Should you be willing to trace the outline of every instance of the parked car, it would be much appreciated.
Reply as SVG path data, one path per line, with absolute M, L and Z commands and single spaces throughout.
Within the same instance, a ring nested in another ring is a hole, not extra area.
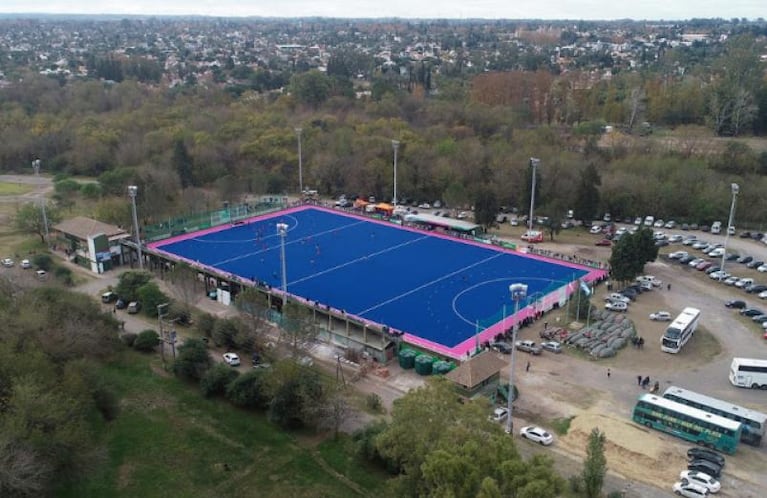
M 708 490 L 704 487 L 692 482 L 683 480 L 678 482 L 673 485 L 672 489 L 675 494 L 688 498 L 706 498 L 709 494 Z
M 692 260 L 697 259 L 693 256 L 688 254 L 689 255 L 683 256 L 677 261 L 681 264 L 689 264 Z
M 526 340 L 521 341 L 516 341 L 515 345 L 518 350 L 532 354 L 537 355 L 541 354 L 542 350 L 539 346 L 536 345 L 534 341 Z
M 698 267 L 696 266 L 706 261 L 705 259 L 701 258 L 696 258 L 694 259 L 688 263 L 688 266 L 693 267 Z
M 508 410 L 507 408 L 499 407 L 494 410 L 492 415 L 490 416 L 490 420 L 491 420 L 495 422 L 501 422 L 503 421 L 507 418 L 508 414 Z
M 539 427 L 535 426 L 525 426 L 520 429 L 520 435 L 525 438 L 529 439 L 542 445 L 547 446 L 552 444 L 554 439 L 552 434 L 545 430 Z
M 128 304 L 127 308 L 127 312 L 130 314 L 136 314 L 140 311 L 141 307 L 141 303 L 137 301 L 133 301 Z
M 714 265 L 715 264 L 711 261 L 703 261 L 702 263 L 698 264 L 695 268 L 700 271 L 704 271 Z
M 223 358 L 226 363 L 231 366 L 238 366 L 240 365 L 240 361 L 239 356 L 235 353 L 228 352 L 223 354 Z
M 602 233 L 602 227 L 601 227 L 598 225 L 594 225 L 590 228 L 589 233 L 594 234 L 598 234 Z
M 756 267 L 757 271 L 762 273 L 767 272 L 767 264 L 761 264 L 757 269 Z
M 612 245 L 612 241 L 608 239 L 601 239 L 594 244 L 597 246 L 602 246 L 609 247 Z
M 714 462 L 709 460 L 701 459 L 694 459 L 688 463 L 688 470 L 700 472 L 707 474 L 715 478 L 719 479 L 721 475 L 722 467 L 718 465 Z
M 696 446 L 688 449 L 686 455 L 689 460 L 694 460 L 701 459 L 708 460 L 714 462 L 718 466 L 723 468 L 726 462 L 724 456 L 711 449 Z
M 109 304 L 107 303 L 112 303 L 118 300 L 118 296 L 115 292 L 109 291 L 101 295 L 101 299 L 102 303 Z
M 744 255 L 737 260 L 737 262 L 742 264 L 746 264 L 752 261 L 753 259 L 753 257 L 752 256 Z
M 745 308 L 741 310 L 740 309 L 739 313 L 744 316 L 751 317 L 764 314 L 764 311 L 761 310 L 757 308 Z
M 630 303 L 630 298 L 622 294 L 618 293 L 612 293 L 605 297 L 605 301 L 608 302 L 610 301 L 621 302 L 628 304 Z
M 725 303 L 725 307 L 733 309 L 742 309 L 746 308 L 746 304 L 745 301 L 739 300 L 730 300 Z
M 622 312 L 626 312 L 628 309 L 628 305 L 623 302 L 611 301 L 607 303 L 606 302 L 605 309 L 612 311 Z
M 9 258 L 6 258 L 2 259 L 2 265 L 5 267 L 13 267 L 15 263 L 13 259 Z
M 680 234 L 674 234 L 668 237 L 668 241 L 672 243 L 681 243 L 683 240 L 683 236 Z
M 649 316 L 651 320 L 656 321 L 670 321 L 672 317 L 670 313 L 666 311 L 656 311 L 658 312 L 651 313 Z
M 115 308 L 119 310 L 125 309 L 128 305 L 128 303 L 125 299 L 118 298 L 116 302 L 115 303 Z
M 767 315 L 758 315 L 750 318 L 756 323 L 760 323 L 761 324 L 767 322 Z
M 512 346 L 505 342 L 500 341 L 490 342 L 490 348 L 498 352 L 505 354 L 510 354 L 512 351 Z
M 720 482 L 707 474 L 701 472 L 689 471 L 690 470 L 680 472 L 680 480 L 686 480 L 692 484 L 696 484 L 707 489 L 711 493 L 717 493 L 721 488 Z
M 20 264 L 20 267 L 23 269 L 30 269 L 32 266 L 31 261 L 27 259 L 23 259 Z
M 764 261 L 755 259 L 745 265 L 749 268 L 755 269 L 764 264 Z
M 753 294 L 757 294 L 766 290 L 767 290 L 767 285 L 761 284 L 754 284 L 745 288 L 747 293 Z
M 767 291 L 761 291 L 757 296 L 761 299 L 767 299 Z
M 724 284 L 730 286 L 734 286 L 740 279 L 740 278 L 736 276 L 732 276 L 730 277 L 729 277 L 723 281 Z
M 671 259 L 680 259 L 683 257 L 688 255 L 689 254 L 685 251 L 676 251 L 671 253 L 667 256 Z
M 548 341 L 541 344 L 541 348 L 545 350 L 553 353 L 558 354 L 562 352 L 562 347 L 560 343 L 556 341 Z
M 752 278 L 741 278 L 733 285 L 738 288 L 745 288 L 751 285 L 753 285 L 754 281 Z

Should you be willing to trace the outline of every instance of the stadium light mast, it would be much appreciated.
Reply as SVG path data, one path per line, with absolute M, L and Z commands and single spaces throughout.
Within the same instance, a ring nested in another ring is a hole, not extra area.
M 527 284 L 515 283 L 509 286 L 511 297 L 515 304 L 514 318 L 515 322 L 513 327 L 511 361 L 509 377 L 509 389 L 507 397 L 507 418 L 506 433 L 511 434 L 513 429 L 512 415 L 513 409 L 512 400 L 514 396 L 514 371 L 516 354 L 516 344 L 519 327 L 519 319 L 518 314 L 520 301 L 526 299 L 528 288 Z
M 137 249 L 139 268 L 141 270 L 143 270 L 143 260 L 138 220 L 137 216 L 136 199 L 138 188 L 136 185 L 129 185 L 128 188 L 128 193 L 132 203 L 132 215 L 135 233 L 135 238 Z
M 391 142 L 393 150 L 393 204 L 395 208 L 398 202 L 397 193 L 397 165 L 398 151 L 400 144 L 399 140 L 392 140 Z
M 298 155 L 299 177 L 299 193 L 302 197 L 304 191 L 303 184 L 302 161 L 302 128 L 296 126 L 295 131 L 297 136 L 298 150 Z
M 47 216 L 46 211 L 46 200 L 44 194 L 41 200 L 41 206 L 42 216 L 44 228 L 44 235 L 46 246 L 50 245 L 49 244 L 49 232 Z M 39 177 L 39 174 L 41 166 L 41 161 L 39 158 L 32 161 L 32 166 L 36 177 Z
M 724 271 L 727 254 L 727 246 L 730 234 L 731 228 L 733 226 L 737 195 L 739 194 L 739 185 L 736 183 L 731 183 L 731 189 L 732 197 L 730 210 L 728 222 L 726 230 L 724 245 L 724 249 L 720 266 L 722 275 Z
M 534 212 L 535 196 L 536 185 L 537 169 L 540 163 L 540 159 L 532 157 L 529 159 L 529 163 L 532 168 L 531 194 L 530 199 L 530 207 L 528 224 L 529 226 L 529 230 L 532 231 L 533 230 L 534 220 L 533 216 Z
M 285 241 L 288 230 L 288 225 L 284 223 L 279 223 L 276 225 L 281 241 L 281 261 L 282 283 L 282 294 L 283 314 L 287 301 L 287 283 L 286 264 Z

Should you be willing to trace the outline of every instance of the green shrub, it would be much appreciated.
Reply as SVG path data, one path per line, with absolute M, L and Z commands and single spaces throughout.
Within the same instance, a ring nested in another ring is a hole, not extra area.
M 207 371 L 200 380 L 200 386 L 204 396 L 207 397 L 226 393 L 227 386 L 239 376 L 239 372 L 228 365 L 224 363 L 218 363 Z
M 210 367 L 212 362 L 205 343 L 198 339 L 188 339 L 178 349 L 178 356 L 173 365 L 173 370 L 176 375 L 182 377 L 189 379 L 200 380 Z
M 134 344 L 137 337 L 137 334 L 128 332 L 128 333 L 123 334 L 120 338 L 123 343 L 124 344 L 129 347 L 133 347 Z
M 203 336 L 208 338 L 212 337 L 213 330 L 214 330 L 217 319 L 216 317 L 208 313 L 203 313 L 199 318 L 197 322 L 196 328 Z
M 53 260 L 49 254 L 41 253 L 33 256 L 32 261 L 33 265 L 38 268 L 46 271 L 50 271 L 53 266 Z
M 150 352 L 154 350 L 160 343 L 160 339 L 158 334 L 155 330 L 148 329 L 139 333 L 135 340 L 133 344 L 133 348 L 139 351 Z
M 373 412 L 377 413 L 382 410 L 382 401 L 379 395 L 375 393 L 371 393 L 366 396 L 366 404 L 367 408 Z
M 80 191 L 83 196 L 88 199 L 96 199 L 100 197 L 101 193 L 101 188 L 99 184 L 95 183 L 87 183 L 81 186 Z
M 231 402 L 237 406 L 249 408 L 264 408 L 270 403 L 270 398 L 267 387 L 267 373 L 261 368 L 256 370 L 252 370 L 234 379 L 226 388 L 226 396 Z
M 65 285 L 70 286 L 74 285 L 73 274 L 71 270 L 66 267 L 59 266 L 55 268 L 54 273 L 55 277 Z

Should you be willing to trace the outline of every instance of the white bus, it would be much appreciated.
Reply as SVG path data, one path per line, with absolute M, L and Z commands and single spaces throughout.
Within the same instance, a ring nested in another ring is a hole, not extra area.
M 742 358 L 734 358 L 730 368 L 729 379 L 732 384 L 739 387 L 746 387 L 754 389 L 760 388 L 767 389 L 767 360 Z
M 681 349 L 689 340 L 692 336 L 697 328 L 700 315 L 700 310 L 695 308 L 687 307 L 680 313 L 668 327 L 661 339 L 661 351 L 669 353 L 678 353 Z
M 756 411 L 679 387 L 671 386 L 665 390 L 663 397 L 711 413 L 742 423 L 741 442 L 755 446 L 760 446 L 767 423 L 767 414 Z

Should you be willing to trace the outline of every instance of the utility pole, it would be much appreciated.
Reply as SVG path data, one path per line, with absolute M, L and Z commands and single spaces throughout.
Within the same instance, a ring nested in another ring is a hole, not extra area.
M 47 216 L 46 211 L 46 199 L 43 194 L 41 201 L 41 206 L 42 216 L 44 228 L 44 235 L 46 246 L 49 246 L 49 232 Z M 41 159 L 36 159 L 32 161 L 33 170 L 34 168 L 35 177 L 39 177 L 39 174 L 41 166 Z
M 398 202 L 397 191 L 397 165 L 398 151 L 400 144 L 400 142 L 396 140 L 391 140 L 394 155 L 393 158 L 393 200 L 392 202 L 395 208 L 396 208 Z
M 303 185 L 302 162 L 302 128 L 296 126 L 295 131 L 297 136 L 298 146 L 298 154 L 299 176 L 299 195 L 302 196 L 304 191 Z
M 516 344 L 519 327 L 519 319 L 518 315 L 519 309 L 519 304 L 521 300 L 526 299 L 528 287 L 526 284 L 518 283 L 514 283 L 509 286 L 511 297 L 515 304 L 515 308 L 514 317 L 515 321 L 513 329 L 512 342 L 511 363 L 509 377 L 509 389 L 507 399 L 507 412 L 508 410 L 506 433 L 511 434 L 513 429 L 512 415 L 513 411 L 512 399 L 514 395 L 514 372 L 516 352 Z
M 134 185 L 130 185 L 128 188 L 128 192 L 132 202 L 132 214 L 134 226 L 135 234 L 135 240 L 137 248 L 138 260 L 140 270 L 143 270 L 143 261 L 139 228 L 137 214 L 136 202 L 136 198 L 138 190 L 138 187 Z
M 537 167 L 540 163 L 540 159 L 531 157 L 529 160 L 530 165 L 532 168 L 532 174 L 530 204 L 529 221 L 529 230 L 532 231 L 534 226 L 534 212 L 535 196 L 537 176 Z
M 285 241 L 289 226 L 284 223 L 278 223 L 277 226 L 278 233 L 281 239 L 281 257 L 282 287 L 282 303 L 283 307 L 282 311 L 284 315 L 287 300 L 287 283 L 286 262 Z
M 164 330 L 163 325 L 163 310 L 168 307 L 169 303 L 163 303 L 157 305 L 157 311 L 159 330 L 161 352 L 161 356 L 164 370 L 166 369 L 166 362 L 164 350 L 165 340 Z

